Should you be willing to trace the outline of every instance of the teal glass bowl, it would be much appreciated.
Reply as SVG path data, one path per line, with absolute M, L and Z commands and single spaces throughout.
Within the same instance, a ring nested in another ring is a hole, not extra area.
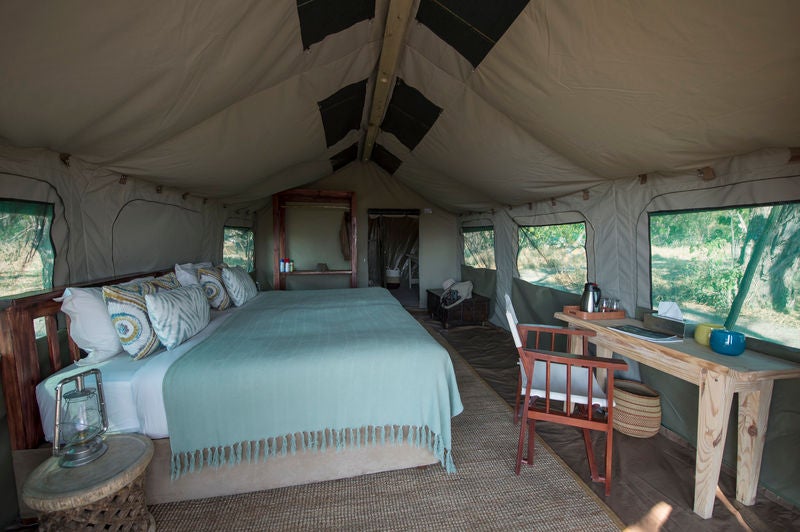
M 731 356 L 736 356 L 741 354 L 745 348 L 745 335 L 741 333 L 724 329 L 713 329 L 710 334 L 709 344 L 712 350 L 720 354 Z

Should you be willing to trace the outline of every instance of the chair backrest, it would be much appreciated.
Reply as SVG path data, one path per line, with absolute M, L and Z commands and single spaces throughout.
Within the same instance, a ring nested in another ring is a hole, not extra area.
M 508 293 L 504 294 L 505 300 L 506 312 L 510 312 L 511 318 L 516 326 L 519 322 L 516 314 L 510 297 Z
M 514 340 L 515 345 L 519 350 L 522 346 L 522 342 L 518 328 L 518 323 L 514 314 L 513 308 L 507 306 L 506 311 L 506 315 L 509 326 L 510 331 Z
M 527 349 L 523 349 L 523 356 L 529 359 L 528 364 L 533 364 L 533 381 L 530 392 L 530 396 L 559 401 L 566 401 L 573 404 L 590 404 L 607 407 L 607 398 L 594 373 L 594 360 L 581 360 L 584 358 L 573 355 L 540 352 Z M 527 378 L 524 361 L 521 365 L 522 377 L 522 388 L 519 392 L 524 395 L 527 391 Z M 591 381 L 591 394 L 589 391 Z
M 510 296 L 505 293 L 506 316 L 512 336 L 520 357 L 521 387 L 520 393 L 526 394 L 528 376 L 525 366 L 532 368 L 533 381 L 530 393 L 534 396 L 573 403 L 588 404 L 589 401 L 600 406 L 607 406 L 605 393 L 590 368 L 595 367 L 592 360 L 584 360 L 566 355 L 561 357 L 553 351 L 558 335 L 567 336 L 566 344 L 569 348 L 572 339 L 580 338 L 583 342 L 584 352 L 588 344 L 586 338 L 595 334 L 591 332 L 554 326 L 519 324 Z M 521 328 L 525 329 L 526 340 L 531 332 L 535 333 L 533 345 L 523 346 Z M 545 335 L 550 338 L 550 351 L 540 350 L 540 339 Z

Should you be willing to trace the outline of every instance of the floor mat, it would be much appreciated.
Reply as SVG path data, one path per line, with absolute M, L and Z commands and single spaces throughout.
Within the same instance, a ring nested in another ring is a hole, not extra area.
M 538 454 L 536 464 L 519 476 L 513 474 L 516 427 L 511 420 L 508 407 L 458 354 L 450 352 L 465 410 L 453 419 L 453 452 L 457 470 L 449 474 L 439 465 L 385 472 L 343 479 L 224 497 L 152 505 L 150 509 L 158 529 L 175 531 L 226 530 L 474 530 L 591 530 L 595 532 L 620 530 L 622 523 L 552 452 L 544 450 Z

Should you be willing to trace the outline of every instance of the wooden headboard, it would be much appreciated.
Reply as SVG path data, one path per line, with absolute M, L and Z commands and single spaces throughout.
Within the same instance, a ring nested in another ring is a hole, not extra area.
M 7 305 L 0 313 L 0 348 L 2 380 L 12 450 L 32 449 L 38 447 L 44 440 L 36 397 L 35 388 L 40 381 L 42 373 L 34 328 L 34 320 L 41 317 L 45 320 L 49 367 L 44 369 L 47 375 L 62 369 L 62 361 L 58 330 L 58 316 L 62 304 L 52 299 L 62 296 L 66 286 L 46 292 L 38 292 L 22 297 L 6 301 Z M 169 269 L 154 272 L 138 273 L 72 285 L 86 287 L 120 283 L 147 275 L 163 275 L 173 270 Z M 81 356 L 79 348 L 68 335 L 69 359 L 76 362 Z M 69 330 L 68 317 L 65 321 Z

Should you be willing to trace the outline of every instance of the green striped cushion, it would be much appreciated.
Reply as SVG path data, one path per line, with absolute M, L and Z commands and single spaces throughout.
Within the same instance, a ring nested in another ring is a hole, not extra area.
M 228 268 L 224 268 L 221 273 L 224 284 L 232 301 L 235 306 L 240 306 L 257 295 L 257 288 L 254 282 L 250 276 L 244 269 L 239 266 Z
M 204 328 L 209 323 L 210 315 L 209 303 L 201 286 L 196 284 L 171 290 L 163 291 L 153 294 L 145 294 L 145 299 L 148 315 L 154 330 L 160 341 L 168 350 L 172 350 Z

